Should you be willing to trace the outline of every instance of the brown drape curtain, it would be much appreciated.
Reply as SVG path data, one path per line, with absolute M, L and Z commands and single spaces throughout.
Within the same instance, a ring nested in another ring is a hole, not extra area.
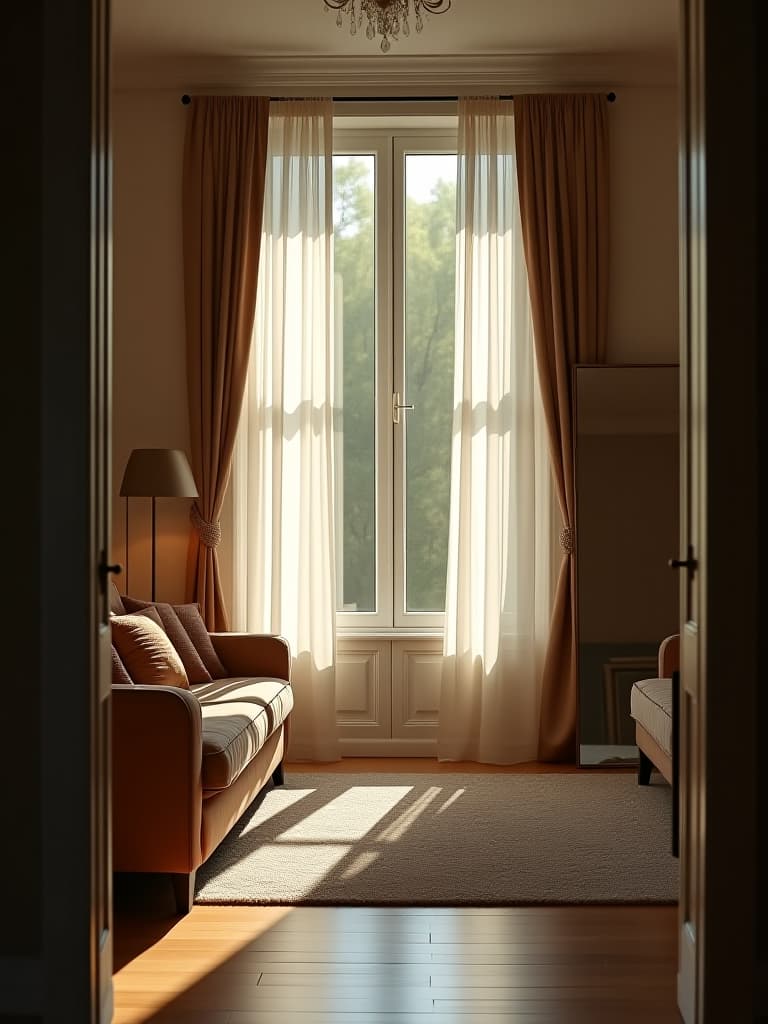
M 270 99 L 263 97 L 200 97 L 193 98 L 186 131 L 183 172 L 183 219 L 187 368 L 192 466 L 199 493 L 191 511 L 193 525 L 188 553 L 187 598 L 199 603 L 208 629 L 227 630 L 228 620 L 222 592 L 216 548 L 221 536 L 219 519 L 231 469 L 232 455 L 245 384 L 254 317 L 262 223 Z
M 576 758 L 577 693 L 576 688 L 577 651 L 575 638 L 573 548 L 574 478 L 572 435 L 571 367 L 580 362 L 598 363 L 605 361 L 608 257 L 608 151 L 606 97 L 592 94 L 516 96 L 514 103 L 517 166 L 523 236 L 532 307 L 537 366 L 548 427 L 552 465 L 563 522 L 561 540 L 564 556 L 557 585 L 543 679 L 538 758 L 544 761 L 570 761 Z

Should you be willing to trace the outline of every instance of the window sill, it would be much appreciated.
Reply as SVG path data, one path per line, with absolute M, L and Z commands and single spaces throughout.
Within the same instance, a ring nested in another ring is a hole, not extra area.
M 337 629 L 336 634 L 337 639 L 359 639 L 363 638 L 396 640 L 401 639 L 443 639 L 444 629 L 424 627 L 360 628 L 355 629 L 347 627 Z

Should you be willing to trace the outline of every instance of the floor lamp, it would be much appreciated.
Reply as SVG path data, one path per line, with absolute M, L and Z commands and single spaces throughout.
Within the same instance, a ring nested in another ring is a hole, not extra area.
M 151 497 L 151 600 L 155 601 L 156 593 L 156 497 L 197 497 L 198 493 L 187 457 L 183 451 L 176 449 L 133 449 L 126 465 L 119 494 L 126 498 L 126 591 L 128 582 L 128 497 Z

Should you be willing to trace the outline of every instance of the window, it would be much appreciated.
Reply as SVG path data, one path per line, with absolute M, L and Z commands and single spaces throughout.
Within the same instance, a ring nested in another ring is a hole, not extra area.
M 337 476 L 338 624 L 343 628 L 366 630 L 441 627 L 445 596 L 453 403 L 456 148 L 455 134 L 336 131 L 334 150 L 335 310 L 337 365 Z

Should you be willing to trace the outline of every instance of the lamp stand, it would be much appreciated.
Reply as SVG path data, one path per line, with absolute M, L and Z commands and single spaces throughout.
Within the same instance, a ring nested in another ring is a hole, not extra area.
M 125 502 L 125 593 L 129 594 L 129 561 L 128 557 L 129 547 L 129 499 L 126 495 Z
M 156 498 L 152 495 L 151 502 L 151 528 L 152 532 L 151 551 L 151 599 L 153 603 L 156 598 Z
M 156 598 L 156 500 L 154 496 L 151 499 L 151 600 L 154 602 Z M 129 594 L 129 499 L 126 495 L 125 505 L 125 594 Z
M 198 493 L 190 466 L 184 452 L 179 449 L 133 449 L 126 465 L 119 494 L 126 497 L 126 568 L 128 560 L 128 538 L 129 516 L 128 497 L 151 497 L 151 601 L 156 601 L 156 497 L 197 497 Z M 129 590 L 126 572 L 126 592 Z

